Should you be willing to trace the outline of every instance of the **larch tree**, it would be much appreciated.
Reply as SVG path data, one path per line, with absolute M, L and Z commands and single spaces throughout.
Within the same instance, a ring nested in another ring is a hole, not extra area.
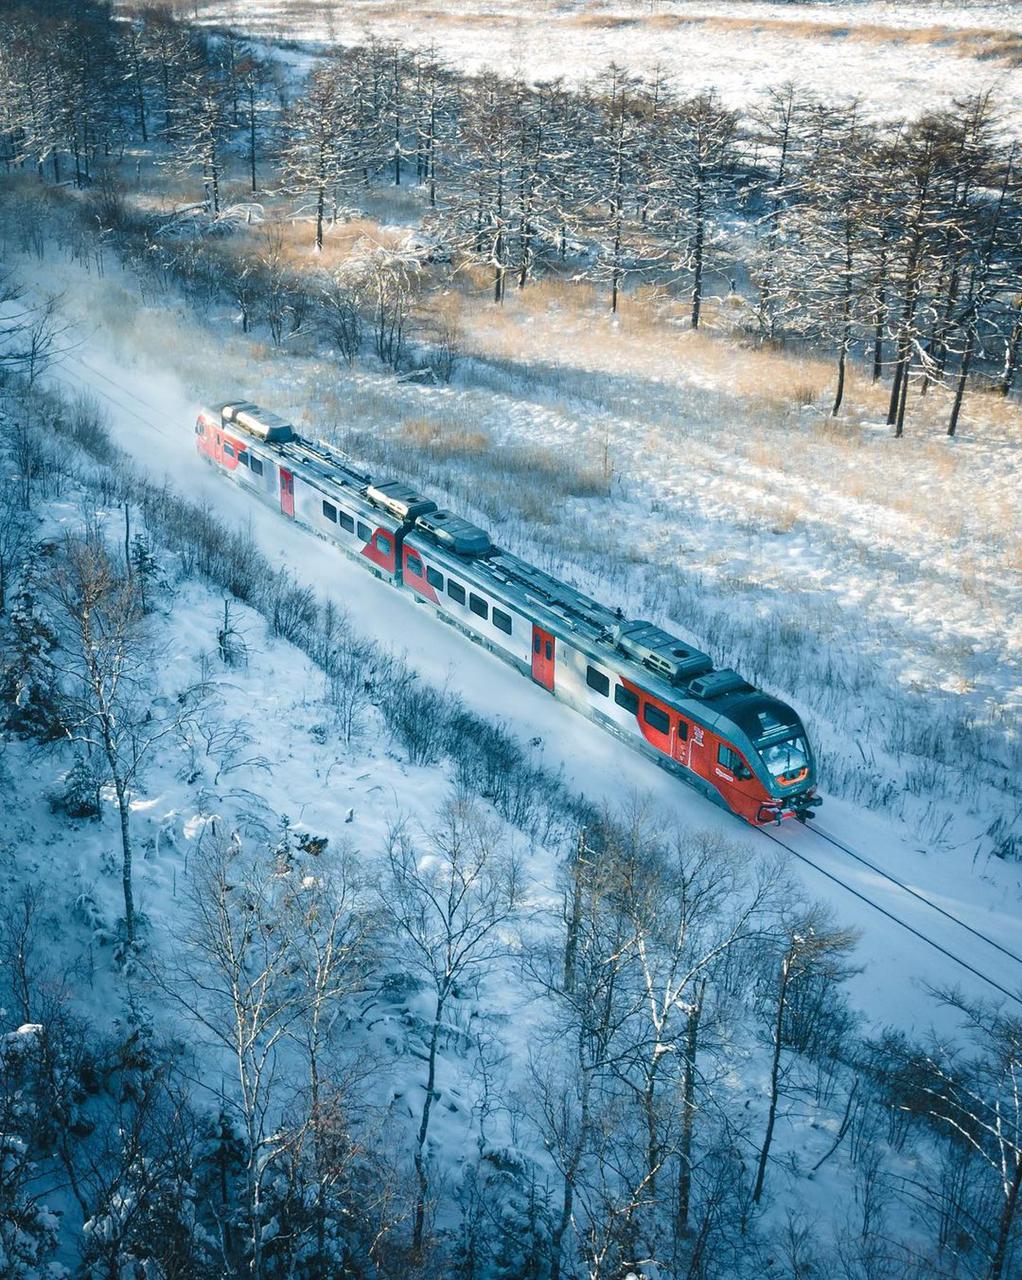
M 655 246 L 652 237 L 641 224 L 641 211 L 647 209 L 651 177 L 640 161 L 653 145 L 649 134 L 655 110 L 648 86 L 613 63 L 591 96 L 594 132 L 585 188 L 581 194 L 586 207 L 585 226 L 597 244 L 596 275 L 610 284 L 610 312 L 617 313 L 621 289 L 627 279 L 650 272 L 663 256 L 663 249 Z
M 214 217 L 220 215 L 222 203 L 222 186 L 227 158 L 227 144 L 230 128 L 230 104 L 223 80 L 216 69 L 208 66 L 197 66 L 186 75 L 180 105 L 175 114 L 171 146 L 174 162 L 180 173 L 189 174 L 196 170 L 200 171 L 205 191 L 206 204 Z
M 697 329 L 700 323 L 704 290 L 704 278 L 707 256 L 721 236 L 720 223 L 734 179 L 735 157 L 734 149 L 738 123 L 737 113 L 725 107 L 714 92 L 709 91 L 697 95 L 680 104 L 667 115 L 665 156 L 666 184 L 665 200 L 677 235 L 679 265 L 691 280 L 691 328 Z
M 782 235 L 782 212 L 799 194 L 803 172 L 804 129 L 811 106 L 807 96 L 792 80 L 768 90 L 763 101 L 752 114 L 757 150 L 763 157 L 755 162 L 763 175 L 758 184 L 758 195 L 761 206 L 760 218 L 761 240 L 754 271 L 759 297 L 760 324 L 769 337 L 773 337 L 777 326 L 775 286 L 775 262 Z
M 407 89 L 414 134 L 414 147 L 417 182 L 427 189 L 430 209 L 436 209 L 439 178 L 443 173 L 446 153 L 453 140 L 461 98 L 456 78 L 451 69 L 432 46 L 415 54 L 411 79 Z

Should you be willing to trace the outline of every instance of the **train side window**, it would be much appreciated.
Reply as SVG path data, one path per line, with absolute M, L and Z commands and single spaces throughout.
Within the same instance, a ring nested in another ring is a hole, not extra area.
M 406 568 L 407 572 L 416 577 L 423 578 L 423 566 L 420 556 L 409 550 L 406 554 Z
M 598 669 L 590 665 L 587 667 L 586 682 L 588 686 L 603 696 L 609 696 L 610 682 L 608 676 Z
M 435 589 L 441 593 L 444 589 L 444 578 L 442 574 L 433 568 L 427 567 L 426 572 L 426 577 L 429 584 Z
M 553 646 L 551 640 L 547 640 L 545 643 L 545 658 L 547 661 L 551 661 L 553 657 Z
M 357 533 L 359 538 L 366 542 L 370 541 L 372 534 L 371 528 L 359 520 L 357 527 Z
M 489 608 L 488 604 L 484 599 L 473 593 L 469 593 L 469 608 L 472 613 L 484 619 L 488 618 Z
M 342 510 L 338 510 L 338 521 L 341 527 L 346 531 L 350 533 L 354 533 L 355 525 L 354 518 Z
M 264 472 L 263 462 L 258 458 L 250 455 L 249 465 L 253 474 L 257 476 L 262 476 Z
M 541 636 L 537 633 L 534 637 L 534 653 L 538 655 L 541 653 L 542 641 Z
M 679 738 L 683 741 L 687 740 L 689 731 L 688 723 L 679 719 L 677 726 L 677 733 Z
M 323 515 L 332 523 L 336 523 L 337 519 L 337 510 L 335 506 L 329 502 L 324 500 L 322 506 Z
M 620 684 L 619 684 L 615 686 L 614 697 L 616 704 L 630 714 L 634 714 L 638 713 L 639 701 L 637 694 Z
M 463 605 L 466 600 L 466 593 L 464 587 L 448 577 L 447 588 L 447 593 L 455 602 Z
M 648 725 L 658 732 L 665 734 L 669 733 L 670 727 L 670 719 L 667 713 L 651 703 L 646 702 L 643 709 L 643 718 Z
M 385 533 L 377 533 L 375 537 L 375 545 L 377 550 L 383 555 L 389 557 L 392 552 L 392 546 L 391 539 Z
M 225 440 L 222 447 L 225 455 L 234 459 L 235 455 L 233 446 Z
M 195 434 L 198 436 L 203 436 L 205 433 L 205 428 L 203 423 L 197 421 L 195 428 Z
M 513 621 L 511 616 L 498 608 L 494 607 L 492 614 L 492 622 L 495 627 L 506 634 L 511 635 L 513 630 Z
M 724 743 L 718 747 L 718 762 L 733 773 L 738 779 L 747 779 L 753 776 L 738 753 Z

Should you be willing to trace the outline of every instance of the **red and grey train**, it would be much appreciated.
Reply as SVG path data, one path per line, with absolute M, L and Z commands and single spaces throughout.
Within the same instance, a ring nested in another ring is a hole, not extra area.
M 247 401 L 231 401 L 199 412 L 195 430 L 199 453 L 286 516 L 330 540 L 381 578 L 408 593 L 562 701 L 752 824 L 811 817 L 816 804 L 814 755 L 798 715 L 784 703 L 756 689 L 733 670 L 714 670 L 710 657 L 649 622 L 630 620 L 494 545 L 485 531 L 395 480 L 378 483 L 329 446 L 304 439 L 282 418 Z

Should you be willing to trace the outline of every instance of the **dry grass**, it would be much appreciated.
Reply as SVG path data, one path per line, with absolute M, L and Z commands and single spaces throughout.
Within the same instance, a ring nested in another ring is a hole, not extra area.
M 725 35 L 763 35 L 799 41 L 837 41 L 873 45 L 913 46 L 943 50 L 962 57 L 1001 62 L 1014 67 L 1022 62 L 1022 32 L 984 27 L 951 27 L 937 23 L 912 27 L 872 23 L 843 23 L 823 18 L 787 18 L 749 14 L 692 15 L 655 13 L 633 14 L 604 11 L 545 15 L 545 21 L 582 31 L 649 31 L 653 36 L 690 30 Z M 395 2 L 360 6 L 358 15 L 364 22 L 400 20 L 403 25 L 475 30 L 479 28 L 514 30 L 533 15 L 495 12 L 469 12 L 428 7 L 412 8 Z
M 488 453 L 492 447 L 492 440 L 486 432 L 458 427 L 445 427 L 437 420 L 417 417 L 408 419 L 402 423 L 398 433 L 402 443 L 418 451 L 431 454 L 435 459 L 478 457 Z
M 1001 61 L 1013 66 L 1022 64 L 1022 33 L 992 28 L 958 28 L 934 24 L 916 27 L 902 27 L 875 23 L 845 24 L 814 18 L 789 19 L 760 16 L 692 16 L 669 14 L 634 16 L 590 13 L 573 15 L 567 20 L 574 26 L 607 30 L 630 28 L 644 28 L 654 32 L 677 31 L 693 28 L 728 35 L 746 33 L 754 35 L 761 34 L 805 41 L 836 40 L 870 44 L 912 45 L 945 49 L 964 57 Z

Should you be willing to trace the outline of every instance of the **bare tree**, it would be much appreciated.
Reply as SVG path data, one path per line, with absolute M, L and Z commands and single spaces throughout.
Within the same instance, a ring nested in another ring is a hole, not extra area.
M 362 324 L 355 293 L 349 281 L 342 275 L 330 274 L 325 277 L 320 290 L 317 314 L 318 327 L 346 364 L 350 367 L 360 350 L 362 339 Z
M 415 838 L 402 827 L 391 832 L 386 855 L 386 877 L 381 896 L 381 907 L 401 944 L 403 960 L 426 980 L 435 1000 L 430 1025 L 425 1090 L 415 1142 L 414 1161 L 418 1187 L 413 1234 L 413 1249 L 422 1251 L 431 1169 L 426 1145 L 436 1093 L 438 1051 L 448 1005 L 456 989 L 487 970 L 508 947 L 505 932 L 522 902 L 523 890 L 520 868 L 514 853 L 501 847 L 504 838 L 494 822 L 469 800 L 459 796 L 446 804 L 434 829 Z
M 202 176 L 209 210 L 216 216 L 221 211 L 221 190 L 226 162 L 226 144 L 229 128 L 229 108 L 223 84 L 210 68 L 196 67 L 188 73 L 183 89 L 171 139 L 175 164 L 180 171 L 187 174 L 198 168 Z
M 369 1069 L 339 1053 L 333 1026 L 342 1004 L 366 989 L 376 953 L 376 919 L 370 911 L 364 878 L 351 855 L 342 851 L 321 874 L 306 874 L 297 890 L 286 900 L 283 926 L 291 938 L 293 958 L 292 979 L 299 980 L 304 990 L 302 1010 L 288 1032 L 299 1048 L 307 1070 L 307 1085 L 302 1132 L 310 1144 L 315 1250 L 312 1266 L 317 1273 L 328 1268 L 327 1239 L 330 1198 L 335 1189 L 351 1178 L 360 1153 L 352 1135 L 352 1116 L 355 1112 L 354 1091 L 360 1076 Z
M 560 1280 L 563 1271 L 572 1274 L 571 1255 L 585 1248 L 579 1238 L 569 1252 L 570 1234 L 591 1238 L 593 1229 L 584 1219 L 584 1208 L 591 1202 L 585 1186 L 594 1162 L 600 1163 L 607 1143 L 615 1140 L 608 1104 L 614 1093 L 612 1065 L 624 1051 L 625 1028 L 637 1002 L 635 992 L 627 988 L 623 975 L 630 932 L 627 919 L 618 908 L 618 872 L 613 860 L 591 845 L 589 834 L 581 830 L 564 878 L 562 921 L 565 931 L 557 946 L 537 947 L 524 959 L 530 977 L 551 1002 L 553 1014 L 549 1030 L 530 1060 L 531 1114 L 560 1178 L 560 1194 L 552 1215 L 550 1249 L 550 1280 Z
M 222 1102 L 242 1127 L 243 1258 L 234 1258 L 232 1231 L 227 1221 L 221 1222 L 222 1248 L 228 1266 L 241 1266 L 256 1280 L 264 1277 L 267 1239 L 264 1207 L 269 1187 L 288 1149 L 289 1136 L 282 1127 L 278 1065 L 283 1046 L 298 1033 L 309 1006 L 305 982 L 291 980 L 295 961 L 295 936 L 284 923 L 296 876 L 281 873 L 274 860 L 244 852 L 238 839 L 224 835 L 214 822 L 193 859 L 187 894 L 188 918 L 180 943 L 164 964 L 148 966 L 151 976 L 212 1042 L 229 1054 L 235 1077 Z M 233 1216 L 233 1207 L 225 1204 L 225 1213 Z
M 412 243 L 384 244 L 366 239 L 359 242 L 348 266 L 348 275 L 370 320 L 376 354 L 381 361 L 395 371 L 399 369 L 404 358 L 419 276 L 419 260 L 417 248 Z
M 982 1219 L 972 1219 L 987 1259 L 986 1280 L 998 1280 L 1017 1273 L 1022 1246 L 1017 1227 L 1022 1199 L 1022 1020 L 991 1007 L 969 1001 L 958 992 L 937 992 L 940 1002 L 962 1013 L 969 1040 L 967 1050 L 956 1059 L 929 1058 L 930 1075 L 926 1090 L 929 1114 L 954 1143 L 976 1157 L 970 1166 L 974 1180 L 978 1170 L 985 1186 L 995 1193 L 978 1201 Z
M 5 612 L 8 591 L 20 568 L 27 557 L 32 541 L 32 525 L 31 518 L 23 505 L 21 489 L 9 483 L 3 483 L 0 487 L 0 616 Z
M 677 227 L 681 264 L 691 276 L 691 327 L 699 328 L 704 288 L 704 275 L 707 257 L 720 234 L 719 218 L 732 179 L 734 164 L 733 150 L 738 120 L 737 113 L 725 108 L 716 95 L 710 91 L 694 97 L 669 114 L 666 164 L 669 187 L 667 198 Z
M 63 717 L 68 735 L 102 758 L 115 792 L 120 822 L 126 943 L 130 946 L 135 941 L 136 927 L 132 874 L 131 794 L 158 745 L 173 737 L 194 714 L 204 694 L 201 686 L 188 687 L 162 709 L 153 698 L 151 674 L 155 666 L 155 648 L 145 626 L 137 590 L 115 565 L 100 534 L 94 528 L 82 536 L 66 537 L 46 590 L 62 635 L 62 644 L 52 657 L 62 690 Z
M 772 1049 L 770 1075 L 770 1094 L 766 1126 L 757 1162 L 757 1170 L 752 1199 L 757 1205 L 761 1199 L 783 1082 L 782 1054 L 786 1041 L 787 1022 L 798 985 L 821 973 L 832 981 L 838 981 L 850 972 L 844 959 L 858 941 L 855 931 L 835 929 L 823 912 L 818 909 L 785 922 L 776 988 L 772 1009 Z

